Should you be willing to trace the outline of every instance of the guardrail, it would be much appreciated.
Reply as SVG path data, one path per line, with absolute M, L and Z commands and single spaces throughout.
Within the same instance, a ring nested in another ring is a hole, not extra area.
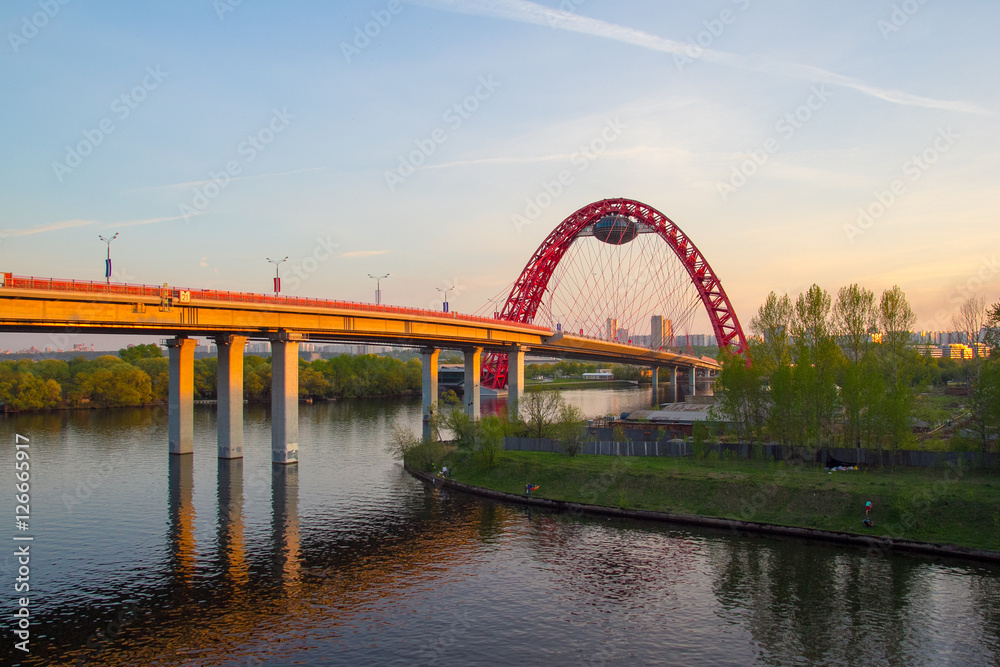
M 494 325 L 500 323 L 548 334 L 553 333 L 549 328 L 536 325 L 516 323 L 490 318 L 454 313 L 446 313 L 425 309 L 370 304 L 357 302 L 239 292 L 182 288 L 166 285 L 160 286 L 120 283 L 106 283 L 26 276 L 15 276 L 10 273 L 3 273 L 0 288 L 40 290 L 140 297 L 177 299 L 185 303 L 204 301 L 265 304 L 319 308 L 359 310 L 376 313 L 411 315 Z

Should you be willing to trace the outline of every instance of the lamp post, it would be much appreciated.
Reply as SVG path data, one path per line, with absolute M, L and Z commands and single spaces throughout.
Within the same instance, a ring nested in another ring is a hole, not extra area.
M 119 233 L 116 233 L 108 239 L 102 235 L 99 235 L 99 239 L 107 243 L 107 253 L 105 273 L 106 275 L 106 284 L 110 285 L 110 279 L 112 271 L 112 265 L 110 255 L 110 243 L 118 237 Z
M 375 299 L 376 305 L 380 305 L 381 301 L 380 281 L 389 277 L 389 273 L 379 276 L 374 275 L 369 273 L 368 275 L 371 279 L 375 279 L 377 283 L 377 286 L 375 294 Z
M 275 264 L 275 269 L 274 288 L 275 296 L 277 297 L 280 291 L 280 286 L 279 265 L 284 262 L 288 260 L 288 256 L 287 256 L 279 260 L 275 260 L 270 258 L 266 258 L 268 262 Z
M 444 293 L 443 310 L 445 313 L 449 312 L 448 293 L 456 288 L 454 285 L 447 288 L 442 288 L 438 287 L 437 290 Z

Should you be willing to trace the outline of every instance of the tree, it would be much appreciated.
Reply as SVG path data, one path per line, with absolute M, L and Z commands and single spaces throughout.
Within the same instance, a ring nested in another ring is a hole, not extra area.
M 555 429 L 557 438 L 561 442 L 563 451 L 570 456 L 575 456 L 582 448 L 586 428 L 584 423 L 585 415 L 578 407 L 564 403 L 561 408 Z
M 867 405 L 864 399 L 868 394 L 864 386 L 873 379 L 865 371 L 870 370 L 870 366 L 861 364 L 873 347 L 872 334 L 876 332 L 877 312 L 874 293 L 856 284 L 839 289 L 837 300 L 833 308 L 833 324 L 834 334 L 847 363 L 843 364 L 839 373 L 840 399 L 846 419 L 842 434 L 845 446 L 861 447 L 862 417 Z
M 519 411 L 524 423 L 527 436 L 537 438 L 552 437 L 555 433 L 555 427 L 564 404 L 564 398 L 556 391 L 533 391 L 525 393 L 520 402 Z
M 792 414 L 797 417 L 799 445 L 812 441 L 819 445 L 831 431 L 837 401 L 836 370 L 840 362 L 839 351 L 831 336 L 830 313 L 832 302 L 831 295 L 815 284 L 797 298 L 795 306 L 796 317 L 793 325 L 795 338 L 795 367 L 792 373 L 792 380 L 795 391 L 791 395 L 794 399 L 796 408 Z
M 855 365 L 860 365 L 861 359 L 870 348 L 872 344 L 871 334 L 876 330 L 877 315 L 874 293 L 856 284 L 839 289 L 837 300 L 833 308 L 833 319 L 835 335 L 847 359 Z
M 957 312 L 953 315 L 952 322 L 956 330 L 964 333 L 968 345 L 972 346 L 974 359 L 980 357 L 979 345 L 981 332 L 988 319 L 985 296 L 976 295 L 969 298 L 961 304 Z
M 781 366 L 790 363 L 791 332 L 795 313 L 790 299 L 787 294 L 779 297 L 772 291 L 751 321 L 751 332 L 761 340 L 751 356 L 754 364 L 760 364 L 764 373 L 769 374 Z
M 884 437 L 891 451 L 897 450 L 912 438 L 910 422 L 912 412 L 913 396 L 910 380 L 910 374 L 914 367 L 910 346 L 910 332 L 916 318 L 906 299 L 905 294 L 897 285 L 890 290 L 884 291 L 879 304 L 878 323 L 881 330 L 881 340 L 879 350 L 885 381 L 884 408 L 882 412 L 885 426 Z
M 158 358 L 163 357 L 162 349 L 157 344 L 144 344 L 140 345 L 129 346 L 118 351 L 118 355 L 123 361 L 134 365 L 137 360 L 141 359 Z
M 766 388 L 765 364 L 757 361 L 757 353 L 761 344 L 755 341 L 750 341 L 750 352 L 753 363 L 748 365 L 744 357 L 728 350 L 723 350 L 720 355 L 721 369 L 715 383 L 716 404 L 712 408 L 721 420 L 734 424 L 739 440 L 746 442 L 758 442 L 762 439 L 769 412 L 769 400 Z M 765 356 L 767 352 L 762 352 L 761 357 Z

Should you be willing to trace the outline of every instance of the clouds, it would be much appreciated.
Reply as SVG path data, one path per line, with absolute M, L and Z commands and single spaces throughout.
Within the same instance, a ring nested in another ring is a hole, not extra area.
M 413 4 L 435 9 L 492 17 L 536 25 L 542 25 L 626 43 L 642 48 L 685 57 L 690 53 L 690 44 L 660 37 L 636 29 L 551 8 L 524 0 L 406 0 Z M 703 61 L 737 69 L 847 88 L 894 104 L 992 116 L 993 113 L 974 103 L 960 100 L 942 100 L 877 86 L 855 78 L 828 71 L 816 66 L 784 62 L 762 56 L 750 56 L 724 52 L 700 47 L 697 57 Z

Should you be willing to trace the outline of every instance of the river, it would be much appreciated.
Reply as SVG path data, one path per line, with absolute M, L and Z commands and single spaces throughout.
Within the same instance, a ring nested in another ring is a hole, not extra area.
M 0 417 L 0 504 L 7 517 L 0 563 L 4 610 L 3 664 L 197 665 L 546 664 L 625 665 L 1000 664 L 1000 568 L 972 563 L 648 523 L 545 513 L 426 487 L 405 473 L 384 448 L 394 423 L 419 429 L 420 404 L 412 399 L 301 404 L 298 466 L 271 465 L 268 409 L 251 405 L 245 412 L 245 459 L 231 462 L 216 460 L 214 406 L 196 406 L 194 456 L 167 455 L 167 415 L 163 408 L 62 412 Z M 564 391 L 566 397 L 592 417 L 643 406 L 648 392 L 631 389 Z M 15 547 L 30 546 L 29 654 L 15 648 L 18 564 Z M 15 529 L 15 438 L 27 436 L 31 478 L 29 530 Z

